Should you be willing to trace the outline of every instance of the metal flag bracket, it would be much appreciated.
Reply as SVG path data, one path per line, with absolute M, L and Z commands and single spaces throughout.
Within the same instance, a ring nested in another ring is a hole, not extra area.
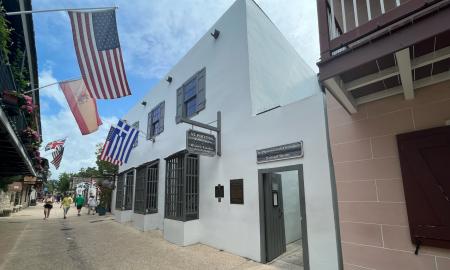
M 208 124 L 206 124 L 199 122 L 183 117 L 180 118 L 180 122 L 185 123 L 202 128 L 212 131 L 216 132 L 217 134 L 217 155 L 221 157 L 221 113 L 219 110 L 217 113 L 217 127 L 212 126 Z

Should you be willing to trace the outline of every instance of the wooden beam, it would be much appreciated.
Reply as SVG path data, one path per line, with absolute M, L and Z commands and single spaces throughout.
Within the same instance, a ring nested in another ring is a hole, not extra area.
M 385 90 L 381 91 L 365 96 L 356 99 L 356 103 L 359 105 L 392 96 L 404 93 L 403 92 L 403 87 L 399 86 Z M 433 76 L 414 81 L 413 85 L 414 89 L 419 89 L 425 87 L 445 81 L 450 80 L 450 70 Z
M 394 66 L 389 68 L 379 71 L 381 72 L 371 74 L 357 79 L 349 82 L 345 84 L 345 88 L 349 91 L 352 91 L 361 87 L 380 81 L 389 78 L 398 74 L 399 74 L 398 66 Z
M 328 90 L 337 100 L 348 112 L 352 114 L 357 112 L 357 105 L 353 97 L 344 87 L 344 85 L 342 81 L 339 77 L 334 77 L 329 79 L 328 79 L 323 82 L 324 85 Z
M 428 65 L 432 63 L 440 61 L 445 59 L 450 58 L 450 46 L 441 49 L 421 56 L 414 59 L 413 58 L 412 65 L 413 69 Z
M 411 65 L 410 54 L 409 48 L 406 48 L 395 53 L 399 70 L 401 81 L 402 89 L 403 87 L 404 96 L 406 100 L 410 100 L 414 98 L 414 90 Z

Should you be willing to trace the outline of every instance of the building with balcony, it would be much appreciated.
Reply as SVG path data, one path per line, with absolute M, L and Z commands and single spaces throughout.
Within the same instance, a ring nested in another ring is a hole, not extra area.
M 448 201 L 450 192 L 449 177 L 450 157 L 450 10 L 450 0 L 317 0 L 320 40 L 319 82 L 327 90 L 329 130 L 337 188 L 340 228 L 343 258 L 345 269 L 450 269 L 450 205 Z
M 39 92 L 35 91 L 25 94 L 26 91 L 38 87 L 38 75 L 32 15 L 6 16 L 5 12 L 25 10 L 31 10 L 31 0 L 14 0 L 1 2 L 0 26 L 2 35 L 2 39 L 0 51 L 0 182 L 1 188 L 0 197 L 4 197 L 1 202 L 10 201 L 10 208 L 19 205 L 28 205 L 27 197 L 33 185 L 39 185 L 45 179 L 48 168 L 48 161 L 40 157 L 39 148 L 41 141 L 41 126 L 39 108 Z M 13 182 L 18 184 L 11 186 L 8 190 L 7 185 Z M 6 204 L 2 204 L 4 209 L 8 208 Z
M 118 222 L 129 223 L 141 230 L 160 229 L 166 240 L 181 246 L 201 243 L 257 261 L 269 262 L 286 253 L 296 262 L 299 269 L 338 269 L 340 259 L 336 226 L 334 182 L 331 172 L 326 128 L 324 95 L 319 86 L 316 75 L 307 65 L 255 2 L 250 0 L 237 0 L 226 12 L 154 88 L 123 117 L 129 124 L 141 130 L 127 163 L 121 166 L 115 192 L 115 218 Z M 196 121 L 219 128 L 219 133 L 190 124 L 185 121 Z

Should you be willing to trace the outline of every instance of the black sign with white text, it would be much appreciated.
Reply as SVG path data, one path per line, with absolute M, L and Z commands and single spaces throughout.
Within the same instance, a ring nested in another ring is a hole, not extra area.
M 215 156 L 216 152 L 216 139 L 214 135 L 209 134 L 193 130 L 188 130 L 186 136 L 186 147 L 189 153 L 192 153 L 202 155 L 211 156 Z
M 257 150 L 257 163 L 260 163 L 273 161 L 294 158 L 303 157 L 303 142 L 302 141 L 293 143 L 290 144 L 282 145 L 265 149 Z

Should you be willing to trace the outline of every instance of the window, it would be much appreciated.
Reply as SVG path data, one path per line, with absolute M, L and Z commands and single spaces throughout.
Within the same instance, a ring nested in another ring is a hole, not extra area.
M 124 180 L 125 175 L 126 174 L 122 173 L 118 175 L 118 176 L 116 188 L 117 188 L 116 195 L 116 209 L 121 210 L 122 210 L 123 205 L 124 189 Z
M 154 108 L 152 110 L 148 115 L 148 116 L 147 139 L 151 139 L 163 132 L 164 128 L 164 118 L 165 102 L 163 101 Z
M 182 152 L 166 158 L 166 197 L 165 218 L 183 221 L 198 219 L 199 213 L 199 163 L 199 159 L 197 155 L 189 154 Z
M 124 203 L 124 210 L 131 210 L 132 208 L 132 201 L 134 185 L 134 170 L 132 170 L 125 174 L 125 185 L 124 189 L 125 194 Z
M 182 116 L 183 117 L 190 118 L 198 113 L 205 108 L 206 101 L 205 96 L 205 82 L 206 70 L 202 69 L 193 76 L 179 88 L 177 90 L 177 105 L 176 122 L 179 123 Z
M 159 160 L 143 165 L 137 168 L 135 195 L 135 201 L 134 212 L 142 214 L 154 213 L 158 212 L 157 204 L 158 192 L 158 174 Z
M 139 121 L 135 122 L 132 124 L 132 127 L 138 130 L 139 131 Z M 136 138 L 135 143 L 134 141 L 132 148 L 133 146 L 133 148 L 138 146 L 138 142 L 139 134 L 138 132 L 138 136 Z

